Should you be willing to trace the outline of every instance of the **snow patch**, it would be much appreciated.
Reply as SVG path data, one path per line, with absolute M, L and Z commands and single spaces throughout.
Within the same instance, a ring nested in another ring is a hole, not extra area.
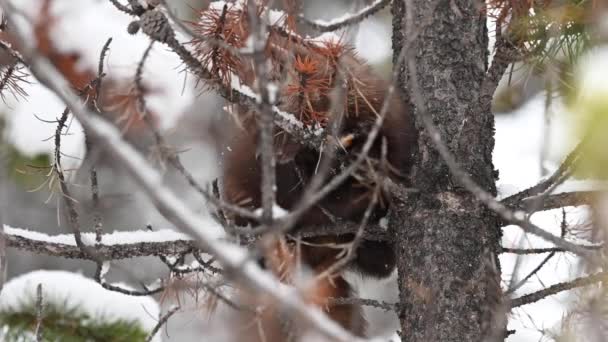
M 156 325 L 160 310 L 156 301 L 151 297 L 130 296 L 104 289 L 96 282 L 79 274 L 63 271 L 53 271 L 41 270 L 28 273 L 15 278 L 6 283 L 0 296 L 0 310 L 7 310 L 19 307 L 25 299 L 36 298 L 36 289 L 38 284 L 42 284 L 42 290 L 43 302 L 50 302 L 71 307 L 77 307 L 95 319 L 112 318 L 139 322 L 145 331 L 151 331 Z M 158 333 L 152 341 L 160 342 L 162 337 Z

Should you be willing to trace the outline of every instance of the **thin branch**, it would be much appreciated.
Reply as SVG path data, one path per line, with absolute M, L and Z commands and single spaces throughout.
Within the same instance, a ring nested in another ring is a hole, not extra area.
M 568 282 L 564 282 L 556 284 L 542 290 L 521 296 L 512 300 L 510 304 L 510 308 L 514 308 L 539 301 L 545 298 L 561 292 L 589 285 L 608 280 L 608 272 L 601 272 L 590 276 L 581 277 Z
M 272 225 L 273 219 L 273 210 L 276 200 L 276 159 L 274 151 L 274 130 L 273 119 L 274 113 L 272 109 L 274 99 L 278 96 L 272 94 L 272 101 L 269 92 L 269 81 L 267 75 L 267 60 L 265 53 L 267 42 L 265 38 L 266 34 L 266 26 L 260 20 L 257 15 L 257 4 L 253 1 L 247 1 L 248 7 L 249 22 L 252 28 L 253 48 L 253 63 L 255 75 L 260 96 L 260 100 L 256 106 L 258 110 L 259 114 L 258 124 L 260 133 L 259 142 L 261 153 L 261 170 L 262 224 Z
M 146 338 L 146 342 L 150 342 L 162 327 L 165 323 L 166 324 L 169 318 L 178 311 L 181 307 L 177 306 L 172 308 L 160 318 L 158 322 L 150 333 Z
M 143 75 L 143 68 L 155 41 L 151 40 L 136 68 L 136 72 L 134 78 L 137 91 L 137 95 L 139 110 L 142 113 L 143 119 L 148 128 L 153 134 L 157 148 L 164 159 L 178 171 L 186 180 L 190 186 L 198 192 L 209 202 L 219 209 L 225 210 L 247 218 L 257 219 L 259 216 L 244 208 L 226 202 L 215 196 L 197 182 L 193 175 L 184 167 L 178 154 L 169 147 L 164 138 L 153 121 L 147 109 L 146 101 L 144 96 Z
M 7 250 L 8 246 L 5 229 L 4 228 L 4 223 L 7 219 L 5 207 L 4 205 L 0 207 L 0 295 L 6 281 L 8 266 Z M 8 199 L 6 192 L 6 188 L 7 176 L 6 171 L 8 170 L 7 163 L 6 151 L 0 151 L 0 203 L 7 203 Z
M 513 293 L 518 289 L 525 285 L 529 279 L 540 271 L 546 264 L 548 262 L 555 256 L 556 252 L 554 251 L 548 254 L 532 271 L 531 271 L 523 278 L 511 287 L 505 292 L 505 295 L 509 295 Z
M 399 303 L 391 303 L 370 299 L 358 298 L 354 297 L 340 298 L 334 298 L 330 297 L 328 300 L 328 305 L 360 305 L 373 307 L 387 311 L 397 311 L 399 307 Z
M 538 248 L 509 248 L 503 247 L 501 249 L 501 253 L 507 253 L 519 255 L 538 254 L 550 253 L 559 252 L 571 252 L 563 248 L 556 247 Z M 589 250 L 600 250 L 604 248 L 604 244 L 600 245 L 578 245 L 579 247 L 588 249 Z
M 531 271 L 523 278 L 518 282 L 514 284 L 515 275 L 511 282 L 512 285 L 509 288 L 504 294 L 504 295 L 508 296 L 512 294 L 528 282 L 529 279 L 536 274 L 558 253 L 554 251 L 548 254 L 532 271 Z M 566 212 L 562 207 L 562 213 L 561 232 L 560 237 L 563 238 L 566 234 L 568 226 L 566 220 Z M 518 273 L 515 270 L 514 273 Z
M 93 113 L 87 110 L 71 90 L 69 83 L 48 60 L 30 48 L 26 48 L 24 54 L 27 58 L 32 72 L 38 79 L 67 104 L 84 128 L 97 143 L 116 158 L 151 199 L 161 214 L 182 230 L 195 238 L 198 245 L 217 257 L 231 275 L 239 279 L 250 288 L 264 293 L 279 303 L 286 309 L 292 312 L 328 338 L 340 341 L 361 341 L 362 339 L 352 335 L 335 322 L 330 320 L 322 311 L 306 304 L 297 290 L 280 283 L 277 279 L 261 269 L 256 262 L 248 257 L 246 252 L 235 246 L 228 247 L 217 241 L 211 232 L 201 229 L 204 225 L 204 221 L 186 205 L 163 183 L 162 178 L 136 150 L 124 141 L 118 129 Z M 152 31 L 155 39 L 163 41 L 167 38 L 164 30 L 157 31 L 151 27 L 158 24 L 157 17 L 151 17 L 150 21 L 142 23 L 142 29 Z M 0 4 L 11 21 L 16 10 L 9 0 L 0 0 Z M 15 25 L 15 35 L 17 39 L 25 40 L 26 35 Z M 160 13 L 155 11 L 149 11 L 145 13 Z
M 380 194 L 380 182 L 378 182 L 375 188 L 370 201 L 365 211 L 360 223 L 359 228 L 351 242 L 344 247 L 345 253 L 339 255 L 339 259 L 325 270 L 317 275 L 318 280 L 324 277 L 328 277 L 329 279 L 343 270 L 343 268 L 349 264 L 356 256 L 356 252 L 363 238 L 366 226 L 376 206 L 377 201 Z
M 376 0 L 375 2 L 365 7 L 353 14 L 340 17 L 340 18 L 328 21 L 322 20 L 311 20 L 306 18 L 302 15 L 298 16 L 298 21 L 307 25 L 320 32 L 329 32 L 338 30 L 359 23 L 383 9 L 389 4 L 391 3 L 391 0 Z
M 545 196 L 542 200 L 539 208 L 532 207 L 541 199 L 542 195 L 538 196 L 529 197 L 522 200 L 520 206 L 522 209 L 529 213 L 533 210 L 535 211 L 556 209 L 571 206 L 578 206 L 589 205 L 596 199 L 600 193 L 599 191 L 579 191 L 575 192 L 567 192 Z
M 120 293 L 125 295 L 134 296 L 150 296 L 164 291 L 165 287 L 161 285 L 157 286 L 153 289 L 149 289 L 144 285 L 144 290 L 140 291 L 136 290 L 132 290 L 128 288 L 121 286 L 111 284 L 105 281 L 104 276 L 104 272 L 108 271 L 110 266 L 110 262 L 105 262 L 96 261 L 96 269 L 94 277 L 94 280 L 100 284 L 104 289 L 111 291 Z M 107 266 L 107 270 L 103 269 Z
M 103 232 L 103 222 L 99 207 L 99 193 L 98 174 L 96 168 L 95 161 L 90 164 L 89 177 L 91 185 L 91 198 L 93 206 L 93 219 L 94 229 L 96 236 L 96 243 L 100 245 Z M 98 65 L 97 78 L 95 83 L 94 81 L 94 89 L 95 93 L 90 107 L 96 109 L 99 113 L 100 109 L 97 103 L 101 92 L 103 79 L 105 75 L 104 70 L 104 63 L 111 43 L 113 39 L 110 37 L 103 46 L 101 50 Z M 87 153 L 91 153 L 93 150 L 93 143 L 85 134 L 85 144 Z
M 95 95 L 93 99 L 92 104 L 97 111 L 100 112 L 97 103 L 99 99 L 102 87 L 103 78 L 105 77 L 104 66 L 105 60 L 109 51 L 110 45 L 114 38 L 110 37 L 103 46 L 101 50 L 98 63 L 97 78 L 93 82 L 93 84 Z
M 506 198 L 501 201 L 503 203 L 512 206 L 520 202 L 526 198 L 538 195 L 543 193 L 559 180 L 566 173 L 573 168 L 590 139 L 588 134 L 568 155 L 556 171 L 551 176 L 535 185 L 518 193 L 517 193 Z
M 43 299 L 42 288 L 42 284 L 38 283 L 36 290 L 36 324 L 34 334 L 36 342 L 42 342 L 43 322 L 43 312 L 44 308 Z
M 74 197 L 72 197 L 66 180 L 63 171 L 61 163 L 61 142 L 62 130 L 66 127 L 66 123 L 69 113 L 69 108 L 66 107 L 58 121 L 54 139 L 55 153 L 55 157 L 53 169 L 59 181 L 63 202 L 67 209 L 67 214 L 69 225 L 74 235 L 77 246 L 84 251 L 88 248 L 82 241 L 78 215 L 74 202 Z
M 1 48 L 5 51 L 12 57 L 24 65 L 27 66 L 27 64 L 19 52 L 12 48 L 10 44 L 0 40 L 0 48 Z

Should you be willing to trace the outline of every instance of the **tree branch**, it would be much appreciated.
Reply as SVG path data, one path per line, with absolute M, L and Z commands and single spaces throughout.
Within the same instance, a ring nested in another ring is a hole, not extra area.
M 536 302 L 549 296 L 555 295 L 560 292 L 594 284 L 603 281 L 608 280 L 608 272 L 602 272 L 589 276 L 581 277 L 568 282 L 564 282 L 556 284 L 542 290 L 525 295 L 511 300 L 510 307 L 513 308 Z
M 339 18 L 330 21 L 322 20 L 309 20 L 302 15 L 298 16 L 298 21 L 307 25 L 320 32 L 329 32 L 338 30 L 345 27 L 359 23 L 383 9 L 389 4 L 391 3 L 391 0 L 376 0 L 375 2 L 365 7 L 353 14 L 343 16 Z
M 69 243 L 55 242 L 53 241 L 68 241 L 74 236 L 70 234 L 51 236 L 45 236 L 46 240 L 29 237 L 30 232 L 6 227 L 6 242 L 8 247 L 38 254 L 71 259 L 79 259 L 95 261 L 98 259 L 105 261 L 127 259 L 139 257 L 166 255 L 176 255 L 186 253 L 196 248 L 195 242 L 187 239 L 179 240 L 172 240 L 159 242 L 145 241 L 147 235 L 153 238 L 156 232 L 121 232 L 126 235 L 130 233 L 135 234 L 143 241 L 132 243 L 110 244 L 97 244 L 95 247 L 95 256 L 93 257 L 74 244 Z M 83 233 L 84 240 L 91 241 L 95 241 L 95 235 L 92 233 Z M 102 241 L 107 239 L 114 234 L 102 234 Z M 125 236 L 125 240 L 130 239 Z
M 95 257 L 103 261 L 108 261 L 151 256 L 181 255 L 186 253 L 200 251 L 194 241 L 185 237 L 181 239 L 178 232 L 170 230 L 159 231 L 129 231 L 106 234 L 101 235 L 102 244 L 95 244 Z M 5 227 L 7 247 L 42 255 L 72 259 L 95 260 L 92 256 L 84 252 L 73 243 L 73 234 L 64 234 L 51 236 L 20 229 Z M 337 222 L 333 225 L 327 226 L 304 227 L 291 237 L 296 238 L 308 238 L 317 236 L 340 235 L 356 233 L 359 228 L 358 224 L 349 222 Z M 367 225 L 364 234 L 364 239 L 374 241 L 390 241 L 391 237 L 385 229 L 376 225 Z M 93 242 L 97 237 L 95 233 L 82 233 L 83 240 Z M 122 243 L 108 243 L 108 241 L 134 241 Z
M 168 319 L 180 309 L 180 308 L 181 307 L 177 306 L 172 308 L 160 318 L 158 322 L 146 339 L 146 342 L 150 342 L 162 327 L 163 325 L 167 323 Z
M 528 212 L 548 210 L 561 208 L 569 206 L 579 206 L 591 204 L 596 197 L 601 193 L 598 191 L 579 191 L 575 192 L 568 192 L 543 196 L 535 196 L 526 198 L 521 201 L 520 207 Z M 535 208 L 539 200 L 542 200 L 539 208 Z
M 516 205 L 523 200 L 529 197 L 535 196 L 543 193 L 552 186 L 568 172 L 573 168 L 581 153 L 590 139 L 588 134 L 567 156 L 559 167 L 550 177 L 529 188 L 508 197 L 502 200 L 501 203 L 512 206 Z
M 500 249 L 502 253 L 508 253 L 520 255 L 537 254 L 549 253 L 558 252 L 571 252 L 563 248 L 556 247 L 536 248 L 510 248 L 504 247 Z M 601 245 L 578 245 L 582 248 L 585 248 L 591 250 L 599 250 L 605 247 L 603 244 Z

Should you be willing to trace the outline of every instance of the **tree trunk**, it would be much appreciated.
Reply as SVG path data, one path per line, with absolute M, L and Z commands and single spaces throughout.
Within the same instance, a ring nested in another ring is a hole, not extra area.
M 411 184 L 419 191 L 397 206 L 391 221 L 391 227 L 397 236 L 401 331 L 403 341 L 484 341 L 491 334 L 502 337 L 504 311 L 498 310 L 501 296 L 498 257 L 500 233 L 499 221 L 475 197 L 459 186 L 459 180 L 452 176 L 421 123 L 416 121 L 419 133 L 418 148 Z M 479 98 L 487 66 L 487 38 L 486 19 L 481 2 L 469 0 L 394 0 L 393 5 L 393 49 L 396 57 L 407 40 L 406 15 L 412 15 L 415 30 L 422 29 L 410 49 L 415 62 L 420 86 L 417 90 L 424 99 L 427 113 L 440 131 L 444 142 L 464 170 L 488 192 L 495 194 L 495 175 L 491 158 L 494 145 L 494 121 L 488 101 Z M 407 63 L 394 66 L 400 68 L 399 85 L 406 94 L 412 94 L 409 84 Z M 408 9 L 406 2 L 414 5 Z

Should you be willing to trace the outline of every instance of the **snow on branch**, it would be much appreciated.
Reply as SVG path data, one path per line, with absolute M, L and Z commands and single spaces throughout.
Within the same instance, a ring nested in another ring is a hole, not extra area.
M 195 249 L 195 243 L 185 234 L 170 230 L 152 231 L 122 231 L 102 235 L 103 244 L 95 244 L 95 233 L 83 233 L 82 238 L 88 245 L 95 246 L 95 257 L 105 261 L 150 256 L 184 254 Z M 49 235 L 35 231 L 5 226 L 6 243 L 8 247 L 39 254 L 65 258 L 93 260 L 90 254 L 84 252 L 76 245 L 73 234 Z
M 88 245 L 95 247 L 95 257 L 105 261 L 151 256 L 182 255 L 198 249 L 197 245 L 188 235 L 172 230 L 165 229 L 156 231 L 139 230 L 133 231 L 118 231 L 101 235 L 101 243 L 96 243 L 96 233 L 82 233 L 82 240 Z M 31 230 L 5 226 L 5 231 L 7 247 L 49 256 L 75 259 L 94 260 L 92 256 L 82 251 L 75 243 L 73 234 L 50 235 Z M 358 228 L 356 224 L 345 222 L 338 222 L 334 225 L 325 227 L 321 226 L 305 228 L 298 232 L 298 236 L 305 237 L 320 236 L 330 234 L 346 234 L 356 232 Z M 375 241 L 386 241 L 391 238 L 385 228 L 374 225 L 370 225 L 366 228 L 365 239 Z
M 307 19 L 303 16 L 298 17 L 299 21 L 304 23 L 318 31 L 325 32 L 335 31 L 348 26 L 359 23 L 362 21 L 375 14 L 391 3 L 391 0 L 376 0 L 376 1 L 354 13 L 347 13 L 331 20 L 324 20 L 320 19 L 312 20 Z

